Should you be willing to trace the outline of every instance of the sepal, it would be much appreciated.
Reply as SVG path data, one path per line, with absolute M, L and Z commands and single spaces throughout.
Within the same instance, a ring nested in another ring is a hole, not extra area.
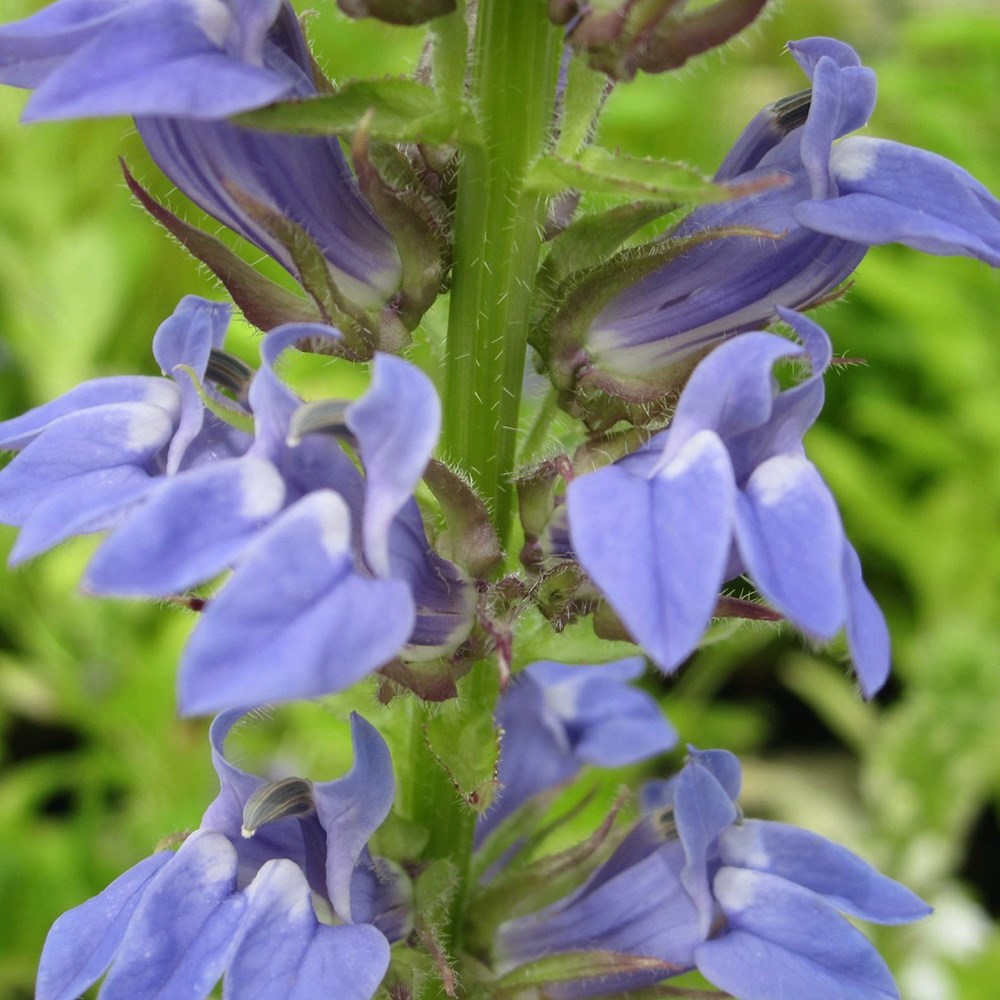
M 206 265 L 225 287 L 248 322 L 265 332 L 284 323 L 320 323 L 324 317 L 315 303 L 283 288 L 266 278 L 216 238 L 185 222 L 160 203 L 135 179 L 122 158 L 120 162 L 126 184 L 140 205 L 197 260 Z

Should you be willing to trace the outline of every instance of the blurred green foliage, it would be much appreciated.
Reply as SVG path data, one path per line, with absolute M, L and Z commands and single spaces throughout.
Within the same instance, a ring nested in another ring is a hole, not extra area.
M 877 935 L 908 1000 L 988 1000 L 1000 976 L 1000 939 L 991 920 L 1000 906 L 997 811 L 1000 789 L 1000 275 L 973 261 L 932 258 L 892 246 L 869 254 L 848 297 L 818 314 L 842 355 L 866 360 L 828 379 L 829 402 L 808 446 L 832 487 L 894 636 L 895 680 L 886 696 L 869 705 L 856 698 L 841 662 L 773 628 L 723 632 L 676 681 L 656 684 L 685 741 L 728 747 L 745 755 L 747 812 L 801 823 L 846 843 L 935 902 L 937 913 L 919 926 Z M 43 937 L 55 916 L 93 895 L 172 832 L 194 827 L 215 791 L 203 721 L 176 720 L 173 689 L 178 653 L 191 618 L 177 609 L 93 600 L 76 591 L 80 568 L 94 542 L 84 539 L 0 579 L 0 921 L 0 997 L 28 997 Z M 152 333 L 185 292 L 222 297 L 212 281 L 131 204 L 115 163 L 120 154 L 176 209 L 184 203 L 154 171 L 127 121 L 18 126 L 21 94 L 0 91 L 0 416 L 11 416 L 97 374 L 155 371 L 149 349 Z M 763 105 L 804 85 L 791 59 L 780 54 L 786 39 L 828 32 L 853 43 L 879 75 L 881 98 L 870 132 L 936 150 L 962 164 L 994 191 L 1000 191 L 1000 17 L 990 3 L 847 2 L 825 5 L 787 4 L 743 39 L 671 76 L 640 79 L 612 94 L 599 137 L 607 147 L 686 160 L 710 172 L 744 123 Z M 411 70 L 420 56 L 421 32 L 341 20 L 328 3 L 309 25 L 323 65 L 336 78 Z M 334 710 L 288 709 L 279 714 L 270 748 L 301 772 L 324 778 L 347 765 L 342 701 Z M 3 8 L 5 20 L 26 14 L 32 5 L 16 0 Z M 253 357 L 252 333 L 236 328 L 242 352 Z M 241 752 L 255 760 L 252 738 Z

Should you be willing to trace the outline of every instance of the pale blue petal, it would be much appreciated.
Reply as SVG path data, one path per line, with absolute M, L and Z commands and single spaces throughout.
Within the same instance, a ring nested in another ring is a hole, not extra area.
M 78 47 L 58 61 L 40 82 L 23 115 L 26 121 L 92 116 L 158 114 L 198 118 L 221 118 L 278 100 L 290 90 L 289 81 L 278 72 L 234 58 L 218 47 L 227 29 L 225 8 L 189 0 L 160 0 L 150 3 L 124 5 L 97 30 L 73 34 Z
M 900 242 L 930 254 L 971 256 L 1000 267 L 1000 203 L 972 176 L 947 159 L 930 152 L 889 141 L 854 135 L 835 146 L 830 164 L 840 195 L 828 201 L 804 202 L 795 208 L 795 215 L 800 224 L 829 235 L 872 245 Z
M 574 479 L 568 490 L 568 511 L 572 543 L 580 562 L 639 644 L 663 670 L 672 670 L 694 650 L 712 615 L 730 547 L 735 492 L 728 456 L 720 441 L 711 431 L 696 434 L 662 471 L 650 479 L 642 479 L 614 466 Z
M 188 715 L 274 701 L 312 697 L 340 690 L 387 662 L 405 642 L 414 624 L 414 611 L 408 588 L 403 582 L 370 580 L 355 573 L 350 546 L 350 524 L 346 506 L 336 494 L 323 490 L 302 499 L 271 524 L 246 552 L 230 582 L 202 616 L 186 648 L 179 679 L 181 709 Z
M 155 405 L 174 416 L 178 416 L 180 411 L 180 398 L 177 386 L 166 379 L 148 376 L 113 376 L 83 382 L 56 399 L 34 408 L 19 416 L 0 423 L 0 449 L 20 450 L 37 437 L 47 426 L 60 417 L 74 412 L 108 404 L 137 402 Z
M 155 471 L 154 458 L 170 440 L 174 427 L 171 415 L 159 407 L 145 403 L 120 403 L 94 407 L 61 417 L 47 427 L 45 433 L 29 444 L 0 474 L 0 521 L 18 525 L 30 517 L 37 505 L 50 498 L 54 490 L 71 492 L 95 473 L 102 474 L 120 470 L 116 476 L 110 476 L 107 488 L 101 491 L 98 479 L 91 501 L 103 495 L 113 500 L 127 484 L 148 478 Z
M 250 901 L 242 931 L 242 940 L 225 977 L 223 997 L 229 1000 L 325 1000 L 370 1000 L 388 967 L 389 945 L 383 935 L 372 926 L 330 926 L 319 923 L 313 910 L 309 887 L 300 869 L 293 862 L 281 859 L 266 863 L 246 891 Z
M 369 390 L 346 410 L 345 421 L 357 440 L 367 484 L 363 522 L 364 551 L 371 569 L 378 576 L 389 576 L 389 529 L 393 520 L 413 494 L 431 457 L 440 429 L 440 404 L 431 380 L 417 368 L 402 359 L 378 353 L 374 361 L 372 382 Z
M 114 964 L 100 992 L 100 1000 L 152 1000 L 164 997 L 205 997 L 221 976 L 238 941 L 238 928 L 246 907 L 246 897 L 236 893 L 237 855 L 227 838 L 211 832 L 195 832 L 184 843 L 177 853 L 149 884 L 127 930 Z
M 355 713 L 351 716 L 354 763 L 351 770 L 340 779 L 314 784 L 314 798 L 317 816 L 327 835 L 326 873 L 329 897 L 337 914 L 346 921 L 351 921 L 350 885 L 354 868 L 368 841 L 387 816 L 392 806 L 395 790 L 391 757 L 385 742 L 375 728 Z
M 247 544 L 282 507 L 285 495 L 284 481 L 270 463 L 249 457 L 209 464 L 167 482 L 103 544 L 90 563 L 83 582 L 90 591 L 126 595 L 169 595 L 206 581 L 229 566 Z
M 745 870 L 722 867 L 714 880 L 715 893 L 729 921 L 727 932 L 695 948 L 697 967 L 712 984 L 744 1000 L 897 1000 L 898 994 L 888 969 L 868 940 L 820 897 L 778 877 Z
M 765 333 L 747 333 L 721 344 L 700 362 L 684 388 L 667 436 L 664 458 L 669 461 L 695 433 L 707 429 L 713 430 L 724 440 L 761 428 L 770 418 L 778 387 L 771 372 L 776 361 L 799 353 L 802 348 L 785 338 Z
M 99 978 L 113 959 L 135 910 L 151 878 L 174 857 L 172 852 L 162 851 L 144 860 L 119 877 L 97 896 L 62 915 L 51 928 L 42 951 L 36 987 L 36 1000 L 73 1000 Z
M 679 877 L 697 908 L 700 932 L 703 938 L 708 935 L 714 915 L 708 865 L 716 849 L 718 835 L 738 818 L 739 812 L 728 792 L 710 771 L 695 760 L 689 762 L 677 777 L 674 793 L 673 816 L 687 862 Z
M 841 567 L 844 542 L 843 528 L 834 501 L 814 466 L 802 456 L 785 454 L 770 459 L 755 470 L 737 500 L 737 541 L 744 565 L 763 596 L 804 631 L 828 641 L 844 624 L 848 607 Z
M 845 542 L 843 557 L 843 573 L 847 596 L 847 610 L 846 633 L 854 667 L 862 692 L 866 698 L 872 697 L 884 684 L 888 678 L 891 664 L 890 638 L 884 616 L 864 582 L 858 557 L 852 546 Z
M 782 823 L 754 820 L 723 830 L 719 840 L 721 857 L 724 865 L 761 871 L 781 877 L 822 895 L 837 909 L 866 920 L 884 924 L 900 924 L 914 921 L 930 914 L 930 907 L 903 885 L 881 874 L 855 854 L 815 833 Z

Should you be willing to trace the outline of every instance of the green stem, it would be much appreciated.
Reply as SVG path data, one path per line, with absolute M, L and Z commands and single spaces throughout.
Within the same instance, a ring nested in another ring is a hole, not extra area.
M 545 210 L 544 198 L 523 190 L 525 173 L 549 140 L 559 49 L 559 34 L 547 20 L 545 0 L 480 0 L 478 12 L 472 94 L 484 135 L 483 147 L 466 151 L 459 169 L 455 232 L 455 259 L 447 347 L 447 366 L 443 438 L 446 457 L 464 468 L 491 507 L 499 537 L 504 541 L 509 533 L 512 502 L 510 475 L 513 469 L 527 333 Z
M 550 141 L 560 35 L 547 19 L 547 0 L 479 0 L 470 95 L 481 125 L 483 144 L 464 151 L 458 174 L 453 276 L 447 343 L 443 443 L 445 457 L 468 472 L 492 512 L 500 539 L 505 539 L 510 529 L 513 471 L 528 327 L 546 207 L 543 197 L 523 190 L 528 168 Z M 454 955 L 459 948 L 476 816 L 426 743 L 425 728 L 431 709 L 414 701 L 411 722 L 410 786 L 405 789 L 405 811 L 430 832 L 425 857 L 451 859 L 458 881 L 446 945 Z M 495 665 L 477 662 L 462 693 L 474 710 L 492 717 L 498 688 Z M 443 21 L 436 28 L 439 66 L 454 86 L 458 78 L 456 54 L 460 45 L 460 26 Z

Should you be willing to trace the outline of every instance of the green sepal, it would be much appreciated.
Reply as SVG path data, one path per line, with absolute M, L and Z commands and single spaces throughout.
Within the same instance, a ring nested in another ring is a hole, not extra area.
M 457 978 L 453 964 L 453 958 L 448 952 L 449 922 L 453 903 L 460 889 L 461 881 L 455 864 L 450 858 L 439 858 L 430 862 L 414 881 L 414 898 L 415 932 L 420 942 L 432 960 L 436 971 L 436 978 L 446 996 L 452 997 L 457 996 Z
M 433 88 L 409 78 L 385 78 L 350 81 L 339 86 L 335 93 L 277 103 L 236 117 L 234 123 L 251 129 L 301 135 L 353 135 L 364 119 L 370 137 L 391 142 L 412 142 L 461 146 L 480 143 L 480 135 L 472 113 L 464 104 L 443 105 Z
M 640 652 L 631 641 L 609 641 L 596 634 L 590 617 L 581 618 L 569 623 L 559 634 L 553 633 L 551 626 L 539 613 L 526 613 L 518 624 L 518 630 L 514 645 L 516 656 L 516 667 L 540 660 L 557 660 L 570 663 L 606 663 L 636 655 Z
M 643 227 L 677 208 L 676 202 L 629 202 L 628 203 L 577 219 L 549 243 L 549 251 L 539 273 L 541 288 L 553 289 L 576 272 L 581 272 L 605 262 L 617 252 L 625 241 Z
M 372 17 L 392 24 L 410 26 L 417 25 L 438 17 L 445 16 L 455 11 L 455 0 L 337 0 L 338 7 L 348 16 L 354 18 L 363 18 Z
M 481 707 L 470 699 L 461 697 L 463 685 L 472 682 L 472 677 L 459 683 L 459 697 L 441 704 L 439 710 L 425 723 L 424 734 L 427 748 L 469 807 L 477 813 L 482 813 L 491 805 L 498 786 L 497 772 L 500 746 L 499 732 L 490 714 L 482 712 Z
M 555 151 L 560 156 L 572 158 L 593 138 L 600 110 L 611 88 L 606 78 L 589 67 L 581 56 L 575 54 L 569 63 L 558 119 L 558 134 Z
M 225 423 L 239 430 L 252 435 L 254 431 L 254 421 L 252 415 L 244 411 L 223 405 L 220 401 L 209 394 L 200 381 L 195 371 L 189 365 L 179 365 L 174 369 L 182 371 L 187 374 L 196 390 L 200 399 L 207 409 Z
M 314 303 L 295 294 L 263 276 L 220 241 L 182 220 L 151 196 L 130 172 L 123 159 L 120 163 L 126 184 L 144 209 L 193 256 L 208 267 L 223 284 L 249 323 L 265 332 L 281 324 L 321 322 L 324 318 Z
M 551 195 L 572 188 L 595 194 L 611 195 L 626 198 L 696 205 L 742 197 L 788 183 L 787 179 L 778 174 L 746 184 L 732 185 L 715 183 L 687 164 L 649 158 L 633 157 L 591 145 L 571 159 L 556 153 L 541 156 L 532 167 L 526 179 L 526 188 Z
M 399 290 L 393 301 L 393 308 L 408 328 L 414 328 L 442 289 L 443 279 L 450 265 L 450 241 L 432 199 L 415 186 L 394 186 L 380 172 L 371 154 L 369 124 L 370 118 L 366 117 L 358 127 L 351 145 L 352 160 L 360 189 L 393 239 L 401 261 L 402 271 Z
M 492 929 L 501 922 L 542 909 L 582 885 L 600 862 L 604 860 L 624 835 L 612 836 L 618 816 L 628 797 L 624 790 L 618 796 L 609 813 L 601 824 L 589 837 L 565 850 L 538 858 L 525 864 L 508 866 L 472 895 L 468 912 L 485 943 L 490 939 Z M 552 831 L 550 827 L 531 838 L 536 842 Z M 531 856 L 528 842 L 519 857 Z
M 458 565 L 474 578 L 487 579 L 502 561 L 503 554 L 498 537 L 490 519 L 488 508 L 469 480 L 440 461 L 431 460 L 424 474 L 424 481 L 440 505 L 448 528 L 436 540 L 436 547 L 443 556 Z
M 397 317 L 385 313 L 376 320 L 341 293 L 323 253 L 305 229 L 297 223 L 232 185 L 226 185 L 228 192 L 242 209 L 288 251 L 302 285 L 321 313 L 323 322 L 336 327 L 342 333 L 342 340 L 330 340 L 325 352 L 357 361 L 368 360 L 377 348 L 396 352 L 409 342 L 408 334 Z
M 518 1000 L 527 989 L 542 990 L 536 995 L 543 998 L 547 995 L 544 988 L 578 982 L 606 979 L 613 976 L 646 973 L 658 974 L 665 978 L 687 970 L 682 967 L 652 958 L 607 951 L 574 951 L 547 956 L 515 969 L 500 979 L 483 995 L 492 1000 Z

